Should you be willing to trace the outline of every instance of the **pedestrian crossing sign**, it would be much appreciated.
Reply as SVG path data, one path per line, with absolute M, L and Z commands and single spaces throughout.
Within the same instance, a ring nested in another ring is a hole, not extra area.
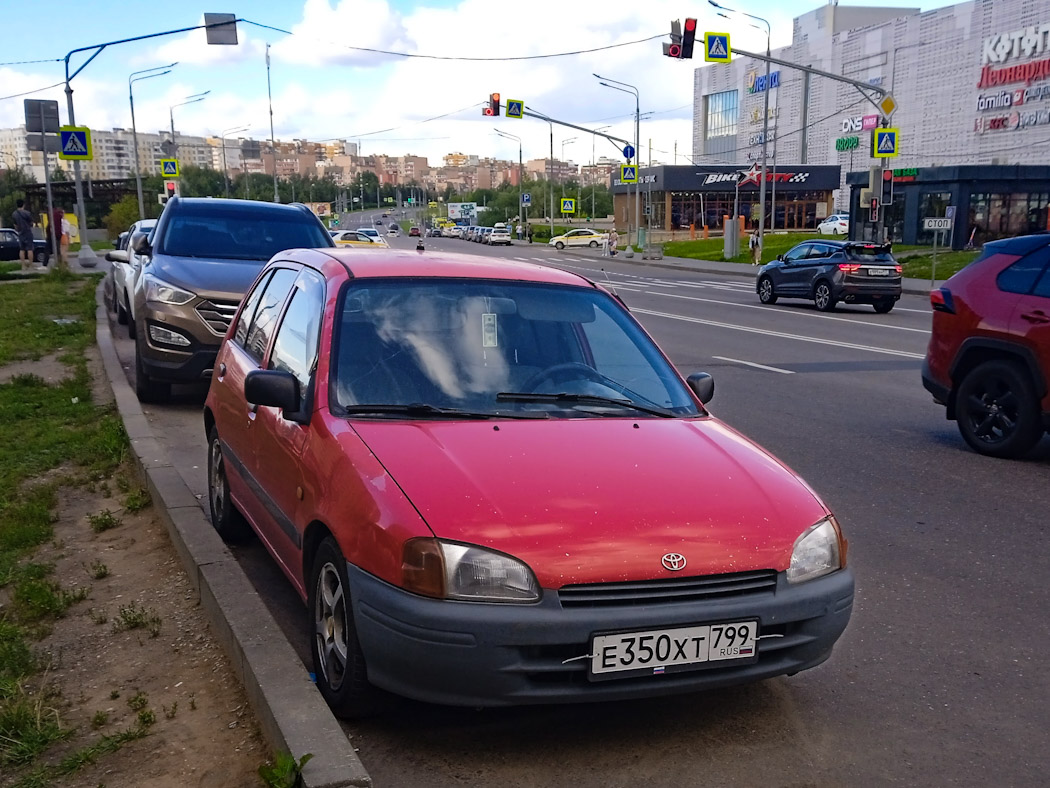
M 178 178 L 180 174 L 179 171 L 179 164 L 177 159 L 172 158 L 172 159 L 160 159 L 161 169 L 161 174 L 165 177 L 173 177 Z
M 899 128 L 876 128 L 873 133 L 872 157 L 881 158 L 896 157 L 899 153 Z
M 620 183 L 636 183 L 638 182 L 636 165 L 625 165 L 620 165 Z
M 705 49 L 705 61 L 710 62 L 728 63 L 731 62 L 730 36 L 728 33 L 713 32 L 706 32 L 704 35 Z
M 508 99 L 506 102 L 506 116 L 510 118 L 523 119 L 524 103 L 520 100 L 512 100 Z
M 576 212 L 575 199 L 565 198 L 561 198 L 561 213 L 566 214 L 573 214 Z
M 68 126 L 61 126 L 60 131 L 60 149 L 59 158 L 65 160 L 91 160 L 93 157 L 90 130 L 88 127 Z

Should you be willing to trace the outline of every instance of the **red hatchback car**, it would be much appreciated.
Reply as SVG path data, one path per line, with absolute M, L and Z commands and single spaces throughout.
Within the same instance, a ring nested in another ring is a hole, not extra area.
M 1029 453 L 1050 426 L 1050 236 L 1046 233 L 986 243 L 981 256 L 931 293 L 933 327 L 922 372 L 923 384 L 937 402 L 946 405 L 947 418 L 957 420 L 961 435 L 976 452 L 999 457 L 1019 457 Z
M 318 688 L 338 715 L 357 714 L 368 707 L 374 686 L 430 702 L 476 706 L 638 698 L 736 684 L 805 670 L 826 661 L 851 615 L 854 585 L 839 524 L 811 488 L 775 458 L 707 413 L 703 405 L 715 391 L 711 377 L 699 372 L 685 381 L 617 298 L 591 281 L 563 270 L 466 256 L 333 249 L 291 251 L 275 255 L 246 296 L 221 348 L 204 410 L 212 522 L 224 538 L 238 538 L 249 523 L 305 601 Z

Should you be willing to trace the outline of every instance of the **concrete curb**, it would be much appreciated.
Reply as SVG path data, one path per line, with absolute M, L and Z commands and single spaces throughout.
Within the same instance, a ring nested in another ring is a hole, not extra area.
M 686 270 L 697 273 L 725 275 L 754 279 L 756 269 L 751 265 L 685 258 L 665 257 L 659 261 L 643 260 L 637 251 L 633 258 L 626 258 L 621 251 L 615 258 L 604 258 L 579 251 L 571 251 L 567 249 L 558 253 L 565 255 L 588 260 L 601 261 L 608 260 L 642 266 L 673 270 Z M 933 287 L 924 280 L 905 278 L 902 283 L 903 294 L 926 296 Z M 938 280 L 938 286 L 945 280 Z
M 96 340 L 119 413 L 127 431 L 135 464 L 145 483 L 208 620 L 243 685 L 267 742 L 276 751 L 288 751 L 297 759 L 310 752 L 314 756 L 303 769 L 304 788 L 370 787 L 372 782 L 358 756 L 295 653 L 234 557 L 210 524 L 200 504 L 170 460 L 162 441 L 155 436 L 122 369 L 114 346 L 104 296 L 104 279 L 96 293 Z

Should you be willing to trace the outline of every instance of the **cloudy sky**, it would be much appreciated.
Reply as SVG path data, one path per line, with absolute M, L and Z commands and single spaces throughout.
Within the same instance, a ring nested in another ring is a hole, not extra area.
M 178 61 L 171 74 L 135 83 L 136 121 L 140 131 L 168 129 L 170 108 L 194 94 L 211 91 L 203 101 L 174 109 L 176 128 L 184 134 L 213 135 L 243 125 L 255 139 L 269 138 L 265 50 L 270 43 L 275 137 L 359 140 L 363 153 L 426 155 L 435 166 L 451 150 L 516 159 L 517 143 L 496 136 L 494 127 L 522 137 L 525 160 L 549 155 L 549 125 L 536 119 L 483 118 L 480 107 L 492 91 L 550 116 L 591 128 L 608 125 L 610 134 L 633 139 L 634 97 L 599 85 L 593 73 L 638 86 L 641 98 L 641 131 L 643 164 L 652 138 L 652 159 L 672 163 L 676 142 L 681 164 L 692 148 L 692 68 L 703 60 L 674 61 L 660 54 L 671 20 L 697 14 L 699 30 L 730 30 L 735 46 L 756 51 L 765 46 L 765 33 L 752 28 L 743 16 L 728 22 L 702 0 L 532 0 L 522 3 L 467 0 L 227 0 L 213 6 L 206 0 L 161 3 L 153 0 L 52 0 L 48 2 L 0 0 L 5 22 L 4 48 L 0 49 L 0 128 L 23 123 L 23 94 L 63 81 L 65 53 L 78 47 L 202 24 L 204 11 L 234 13 L 241 17 L 238 46 L 206 46 L 203 30 L 107 47 L 73 80 L 76 122 L 96 128 L 130 127 L 128 76 L 133 72 Z M 821 5 L 820 1 L 748 0 L 737 5 L 771 21 L 773 48 L 790 43 L 792 17 Z M 591 160 L 593 136 L 554 127 L 555 156 L 585 163 Z M 29 96 L 58 99 L 66 123 L 64 95 L 60 85 Z M 538 59 L 534 57 L 620 45 L 603 51 Z M 598 140 L 595 155 L 617 155 L 609 142 Z M 907 4 L 928 9 L 949 3 L 929 0 Z M 71 56 L 71 71 L 79 67 L 90 53 Z M 896 3 L 856 0 L 851 5 L 892 5 Z

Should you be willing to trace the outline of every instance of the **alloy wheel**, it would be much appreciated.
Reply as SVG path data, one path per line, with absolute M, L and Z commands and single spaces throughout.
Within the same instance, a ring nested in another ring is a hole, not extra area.
M 341 579 L 337 568 L 330 562 L 324 564 L 320 570 L 317 579 L 314 614 L 316 653 L 318 657 L 328 685 L 333 691 L 338 692 L 346 675 L 348 656 L 345 601 Z

